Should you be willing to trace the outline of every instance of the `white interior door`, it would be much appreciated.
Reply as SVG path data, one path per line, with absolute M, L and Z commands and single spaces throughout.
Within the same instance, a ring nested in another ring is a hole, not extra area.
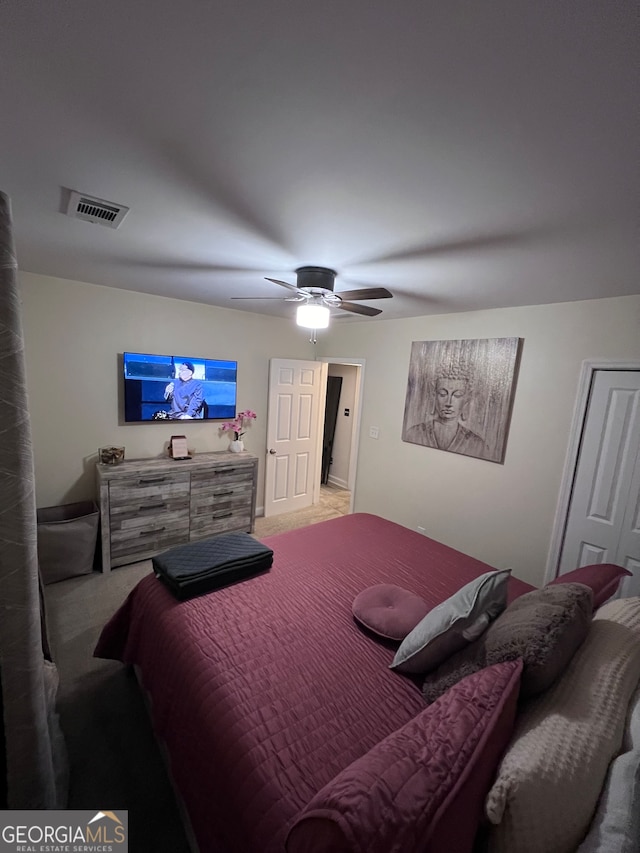
M 595 372 L 588 405 L 558 572 L 562 574 L 584 565 L 608 562 L 622 565 L 634 573 L 633 578 L 628 578 L 623 587 L 624 594 L 638 594 L 640 590 L 640 371 L 599 370 Z
M 318 501 L 321 475 L 321 444 L 326 392 L 327 363 L 286 359 L 272 359 L 270 362 L 264 512 L 266 518 L 309 506 Z

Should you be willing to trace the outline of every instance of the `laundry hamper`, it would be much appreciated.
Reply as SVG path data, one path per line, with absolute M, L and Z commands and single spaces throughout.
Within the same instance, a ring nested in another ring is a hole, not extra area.
M 92 573 L 95 563 L 99 516 L 98 506 L 92 500 L 75 503 L 37 509 L 38 558 L 41 576 L 44 584 L 49 584 L 72 577 Z

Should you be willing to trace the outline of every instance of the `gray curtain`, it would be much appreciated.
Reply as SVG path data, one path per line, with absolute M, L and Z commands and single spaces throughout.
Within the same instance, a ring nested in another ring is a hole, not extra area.
M 7 804 L 9 808 L 32 809 L 63 808 L 66 803 L 64 784 L 64 748 L 55 711 L 57 673 L 55 665 L 43 657 L 42 622 L 38 570 L 36 513 L 31 433 L 27 399 L 24 352 L 10 201 L 4 193 L 0 193 L 0 670 L 6 757 Z

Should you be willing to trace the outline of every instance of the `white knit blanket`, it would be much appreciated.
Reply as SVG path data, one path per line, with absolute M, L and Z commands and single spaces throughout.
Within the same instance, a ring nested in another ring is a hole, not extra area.
M 640 678 L 640 597 L 610 601 L 595 614 L 589 633 L 562 676 L 549 690 L 525 703 L 519 713 L 511 743 L 501 762 L 496 780 L 487 797 L 485 805 L 487 816 L 493 825 L 489 840 L 489 853 L 573 853 L 584 838 L 595 810 L 609 764 L 621 748 L 628 705 Z

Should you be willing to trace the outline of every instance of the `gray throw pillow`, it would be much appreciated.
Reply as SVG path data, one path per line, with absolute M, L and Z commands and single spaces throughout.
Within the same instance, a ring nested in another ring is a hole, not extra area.
M 454 655 L 426 677 L 423 686 L 423 695 L 428 702 L 432 702 L 467 675 L 498 662 L 522 658 L 524 663 L 520 694 L 521 698 L 533 696 L 544 691 L 560 676 L 587 635 L 592 617 L 593 592 L 583 584 L 571 583 L 550 586 L 524 594 L 511 603 L 479 639 Z
M 506 607 L 507 591 L 510 569 L 485 573 L 464 586 L 448 599 L 430 611 L 405 638 L 395 656 L 390 668 L 406 674 L 422 674 L 431 671 L 457 651 L 478 637 L 487 627 Z

